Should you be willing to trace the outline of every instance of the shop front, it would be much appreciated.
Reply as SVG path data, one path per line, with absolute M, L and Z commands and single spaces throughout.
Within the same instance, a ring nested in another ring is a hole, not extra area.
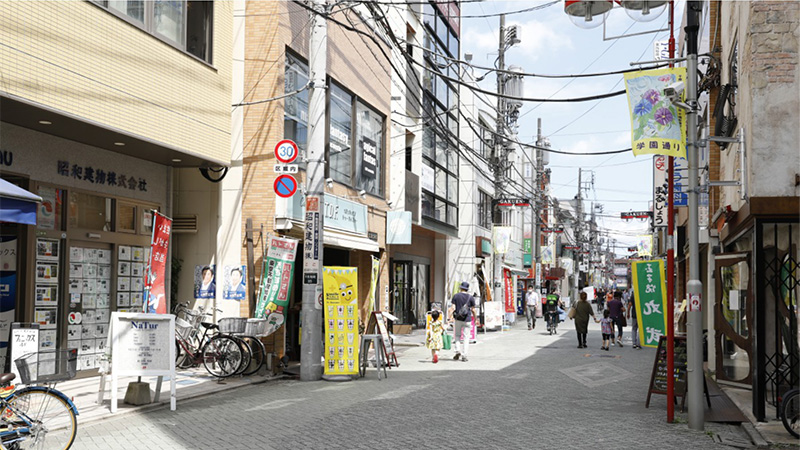
M 78 348 L 78 370 L 91 375 L 98 367 L 105 350 L 111 311 L 142 311 L 145 264 L 149 250 L 153 210 L 163 210 L 167 202 L 168 170 L 166 166 L 9 124 L 2 123 L 3 150 L 14 157 L 2 172 L 3 179 L 28 190 L 42 199 L 36 206 L 36 225 L 0 223 L 0 241 L 2 248 L 3 284 L 8 286 L 2 300 L 2 341 L 7 343 L 9 323 L 14 321 L 36 323 L 40 326 L 39 341 L 40 351 L 70 348 Z

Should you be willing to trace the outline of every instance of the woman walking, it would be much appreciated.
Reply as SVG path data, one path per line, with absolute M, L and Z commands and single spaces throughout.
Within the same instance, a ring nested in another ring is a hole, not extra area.
M 575 316 L 574 314 L 575 327 L 578 339 L 578 348 L 587 348 L 586 340 L 588 331 L 588 324 L 590 315 L 595 322 L 597 322 L 597 320 L 591 305 L 587 300 L 587 294 L 584 292 L 580 292 L 579 299 L 575 306 Z

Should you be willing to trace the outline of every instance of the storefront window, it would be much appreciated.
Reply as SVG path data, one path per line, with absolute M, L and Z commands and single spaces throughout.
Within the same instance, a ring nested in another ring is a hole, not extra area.
M 381 181 L 383 138 L 383 117 L 359 101 L 356 106 L 357 119 L 356 126 L 356 138 L 358 147 L 356 153 L 357 157 L 356 164 L 356 188 L 375 195 L 382 195 Z
M 108 198 L 76 192 L 69 193 L 69 207 L 68 224 L 70 228 L 75 228 L 105 231 L 112 231 L 111 222 L 111 216 L 112 200 Z
M 307 89 L 284 99 L 284 138 L 293 140 L 298 145 L 299 153 L 298 161 L 302 161 L 307 147 L 308 117 L 308 108 L 309 94 Z M 288 53 L 286 59 L 284 87 L 284 92 L 289 93 L 297 91 L 308 84 L 308 66 L 297 58 Z
M 351 143 L 352 117 L 352 108 L 353 96 L 345 91 L 335 83 L 331 82 L 330 99 L 330 139 L 329 148 L 330 176 L 335 180 L 349 185 L 351 181 L 351 158 L 352 154 Z

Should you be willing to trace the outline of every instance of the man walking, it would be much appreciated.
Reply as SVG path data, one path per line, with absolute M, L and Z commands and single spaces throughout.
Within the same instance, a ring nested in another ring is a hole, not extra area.
M 455 353 L 453 360 L 457 360 L 460 358 L 463 362 L 467 362 L 468 347 L 471 336 L 471 330 L 472 318 L 474 313 L 475 303 L 473 296 L 468 293 L 469 283 L 463 281 L 460 286 L 460 292 L 453 296 L 449 310 L 454 320 L 454 342 L 453 346 Z
M 539 293 L 535 291 L 534 287 L 530 285 L 526 294 L 526 315 L 528 326 L 528 330 L 535 329 L 536 321 L 536 311 L 538 307 L 540 301 L 540 297 Z

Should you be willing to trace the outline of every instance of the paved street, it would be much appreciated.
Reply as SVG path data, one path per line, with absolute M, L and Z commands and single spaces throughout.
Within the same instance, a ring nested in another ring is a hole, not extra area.
M 527 331 L 524 323 L 519 323 L 510 331 L 479 336 L 479 344 L 470 346 L 470 362 L 453 361 L 449 351 L 438 364 L 431 364 L 429 351 L 423 347 L 401 348 L 400 367 L 391 369 L 388 379 L 379 380 L 373 368 L 365 378 L 350 383 L 278 381 L 255 385 L 190 401 L 179 401 L 176 413 L 165 409 L 121 416 L 79 426 L 75 449 L 168 449 L 393 448 L 451 448 L 634 449 L 715 449 L 736 448 L 715 443 L 715 434 L 732 439 L 747 440 L 738 427 L 707 423 L 706 432 L 689 430 L 681 413 L 674 425 L 665 423 L 665 396 L 655 396 L 650 409 L 644 408 L 654 349 L 634 350 L 627 341 L 624 348 L 612 347 L 610 352 L 601 351 L 598 325 L 590 325 L 589 349 L 578 349 L 572 322 L 563 323 L 558 336 L 547 336 L 540 320 L 535 331 Z

